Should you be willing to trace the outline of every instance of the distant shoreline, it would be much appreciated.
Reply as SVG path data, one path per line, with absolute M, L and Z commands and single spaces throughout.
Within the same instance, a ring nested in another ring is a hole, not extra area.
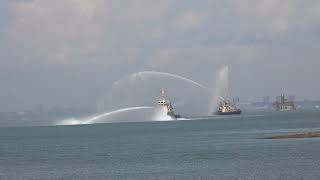
M 285 139 L 300 138 L 315 138 L 320 137 L 320 131 L 316 131 L 318 132 L 306 132 L 302 133 L 290 134 L 286 135 L 272 136 L 266 137 L 256 138 L 259 139 Z

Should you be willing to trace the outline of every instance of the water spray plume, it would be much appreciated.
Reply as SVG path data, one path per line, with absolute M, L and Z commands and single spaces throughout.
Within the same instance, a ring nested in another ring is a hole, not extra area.
M 152 118 L 153 121 L 171 121 L 176 120 L 167 114 L 168 113 L 168 109 L 167 111 L 166 107 L 158 107 L 155 109 L 154 116 Z
M 129 78 L 134 78 L 132 79 L 139 78 L 143 78 L 145 75 L 145 77 L 149 75 L 149 76 L 156 75 L 161 76 L 165 76 L 174 78 L 185 81 L 186 82 L 190 83 L 196 86 L 204 89 L 208 89 L 207 87 L 197 82 L 185 77 L 178 75 L 165 72 L 149 71 L 142 71 L 140 72 L 134 73 L 129 76 Z M 113 83 L 113 86 L 117 86 L 119 83 L 119 81 L 117 81 Z
M 185 77 L 178 75 L 164 72 L 150 71 L 145 71 L 140 73 L 141 75 L 146 74 L 156 74 L 160 75 L 167 76 L 179 79 L 193 84 L 201 88 L 206 89 L 207 89 L 207 87 L 197 82 Z
M 132 107 L 120 109 L 113 111 L 105 113 L 95 116 L 88 120 L 89 125 L 91 123 L 97 122 L 96 121 L 109 116 L 125 112 L 130 111 L 132 111 L 144 109 L 151 109 L 154 107 L 148 106 L 142 106 L 138 107 Z
M 116 106 L 120 106 L 124 105 L 131 106 L 135 106 L 137 103 L 142 104 L 150 104 L 151 98 L 153 97 L 153 93 L 157 85 L 161 85 L 163 87 L 161 84 L 164 81 L 160 81 L 154 86 L 151 84 L 155 83 L 157 79 L 162 80 L 173 80 L 183 82 L 187 85 L 191 85 L 203 93 L 207 94 L 212 93 L 210 89 L 204 85 L 200 83 L 185 77 L 175 74 L 165 72 L 153 71 L 142 71 L 140 72 L 136 72 L 125 76 L 114 82 L 111 87 L 108 91 L 108 95 L 106 95 L 100 100 L 99 105 L 100 112 L 104 109 L 110 109 Z M 164 86 L 170 86 L 173 84 L 168 83 L 167 85 L 166 82 Z M 190 92 L 194 91 L 193 87 Z M 177 86 L 173 86 L 173 88 L 177 87 Z M 173 83 L 175 85 L 178 83 Z
M 215 90 L 211 97 L 211 102 L 210 100 L 208 115 L 211 115 L 212 113 L 217 107 L 219 100 L 220 99 L 224 99 L 229 96 L 229 70 L 228 66 L 225 66 L 221 68 L 217 75 L 216 81 L 215 84 Z
M 155 107 L 147 106 L 140 106 L 138 107 L 132 107 L 120 109 L 113 111 L 100 114 L 92 117 L 80 119 L 72 118 L 66 119 L 59 122 L 55 125 L 69 125 L 86 124 L 92 124 L 101 122 L 101 120 L 109 116 L 110 116 L 123 113 L 125 112 L 141 110 L 146 109 L 151 109 Z

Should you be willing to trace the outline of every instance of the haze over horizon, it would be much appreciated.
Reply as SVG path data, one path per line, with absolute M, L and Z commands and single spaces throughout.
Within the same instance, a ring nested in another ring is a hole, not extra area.
M 320 76 L 320 44 L 320 1 L 282 0 L 208 0 L 200 1 L 165 0 L 159 1 L 137 0 L 126 0 L 120 1 L 108 0 L 4 0 L 0 2 L 0 111 L 21 110 L 40 104 L 51 106 L 84 107 L 96 107 L 100 99 L 111 87 L 114 81 L 135 72 L 152 70 L 176 74 L 189 78 L 207 86 L 213 85 L 219 69 L 225 65 L 229 66 L 231 94 L 243 100 L 257 100 L 266 95 L 273 97 L 281 93 L 294 94 L 299 99 L 320 99 L 320 85 L 316 78 Z M 182 94 L 188 89 L 181 89 Z

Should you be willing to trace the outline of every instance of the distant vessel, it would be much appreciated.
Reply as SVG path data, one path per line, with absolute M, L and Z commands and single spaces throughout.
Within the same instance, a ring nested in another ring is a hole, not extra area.
M 161 91 L 161 95 L 159 100 L 158 102 L 158 106 L 166 108 L 167 114 L 169 116 L 174 119 L 180 118 L 180 115 L 176 115 L 174 112 L 173 107 L 169 99 L 165 96 L 165 92 L 163 88 Z
M 283 95 L 277 97 L 277 99 L 273 104 L 273 108 L 277 111 L 294 111 L 296 110 L 296 106 L 295 106 L 294 102 L 287 99 L 286 99 L 284 94 L 281 94 Z
M 226 99 L 222 99 L 224 100 L 220 102 L 218 109 L 216 112 L 213 113 L 216 115 L 228 115 L 241 114 L 242 111 L 238 108 L 236 107 L 235 103 L 232 102 Z

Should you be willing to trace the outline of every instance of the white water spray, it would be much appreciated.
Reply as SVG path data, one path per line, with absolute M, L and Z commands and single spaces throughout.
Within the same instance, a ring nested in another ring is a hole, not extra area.
M 153 121 L 171 121 L 175 120 L 175 119 L 168 115 L 167 116 L 168 111 L 166 107 L 159 107 L 155 108 L 154 116 L 152 118 Z
M 155 107 L 147 106 L 140 106 L 138 107 L 132 107 L 120 109 L 113 111 L 104 113 L 91 117 L 87 118 L 79 119 L 72 118 L 63 120 L 57 123 L 56 125 L 69 125 L 86 124 L 92 124 L 97 123 L 104 122 L 106 121 L 102 121 L 103 119 L 108 117 L 114 115 L 130 111 L 134 111 L 146 109 L 151 109 Z M 109 122 L 108 120 L 107 122 Z
M 142 78 L 155 75 L 161 76 L 165 76 L 175 78 L 192 84 L 203 89 L 208 89 L 207 87 L 197 82 L 182 76 L 165 72 L 149 71 L 141 71 L 143 72 L 139 72 L 131 74 L 129 77 L 134 79 L 135 78 Z M 119 81 L 117 81 L 113 83 L 113 86 L 115 86 L 119 84 Z
M 207 99 L 206 98 L 211 91 L 208 87 L 200 83 L 179 75 L 165 72 L 151 71 L 141 71 L 127 75 L 114 82 L 111 87 L 107 92 L 101 99 L 98 105 L 99 112 L 102 112 L 106 110 L 111 109 L 115 107 L 120 107 L 124 105 L 129 106 L 134 106 L 138 105 L 151 104 L 157 96 L 154 92 L 158 92 L 158 89 L 165 87 L 168 88 L 172 88 L 172 90 L 176 92 L 175 98 L 182 103 L 187 104 L 187 106 L 192 103 L 189 102 L 193 100 L 191 95 L 195 92 L 197 93 L 199 97 Z M 182 84 L 183 87 L 187 87 L 188 92 L 184 91 L 182 94 L 178 87 Z M 201 104 L 199 106 L 200 101 L 195 101 L 199 104 L 195 105 L 198 107 L 201 105 L 205 108 L 207 107 L 207 103 Z
M 108 116 L 114 115 L 125 112 L 130 111 L 134 111 L 144 109 L 151 109 L 154 107 L 148 106 L 141 106 L 139 107 L 133 107 L 125 108 L 109 112 L 98 115 L 93 117 L 87 122 L 92 123 L 93 123 L 99 120 Z
M 224 98 L 229 96 L 229 70 L 228 66 L 225 66 L 221 68 L 221 69 L 218 73 L 215 84 L 215 90 L 211 97 L 211 100 L 209 106 L 209 111 L 208 115 L 211 115 L 213 111 L 217 110 L 216 109 L 220 98 Z

